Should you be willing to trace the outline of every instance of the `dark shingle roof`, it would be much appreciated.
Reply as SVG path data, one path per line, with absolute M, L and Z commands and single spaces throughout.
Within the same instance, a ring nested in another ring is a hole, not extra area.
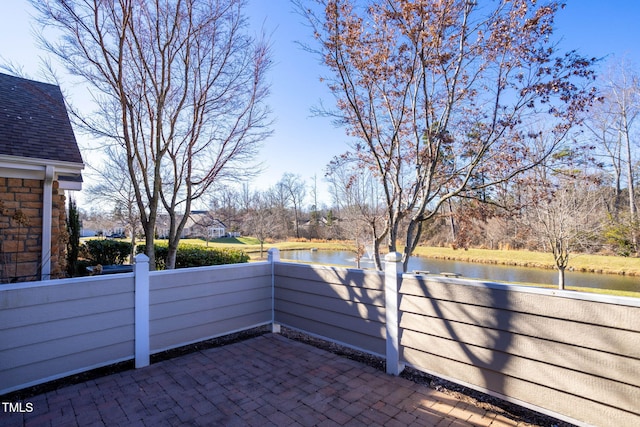
M 0 154 L 32 158 L 70 162 L 83 164 L 82 159 L 69 119 L 60 88 L 55 85 L 20 78 L 0 73 Z

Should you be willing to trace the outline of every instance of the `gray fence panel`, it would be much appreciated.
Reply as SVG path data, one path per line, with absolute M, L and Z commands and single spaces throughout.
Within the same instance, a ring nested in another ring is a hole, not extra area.
M 152 353 L 186 345 L 271 322 L 272 313 L 271 284 L 271 265 L 264 263 L 256 263 L 185 269 L 150 273 L 150 347 Z
M 637 320 L 640 316 L 640 308 L 635 300 L 620 298 L 618 304 L 599 301 L 597 297 L 555 292 L 551 295 L 518 287 L 482 284 L 459 280 L 427 279 L 404 275 L 401 287 L 401 348 L 403 360 L 420 369 L 474 386 L 483 390 L 591 424 L 605 424 L 628 425 L 633 419 L 636 423 L 640 418 L 640 332 Z
M 134 287 L 132 274 L 8 285 L 0 290 L 0 394 L 60 378 L 80 372 L 134 358 Z
M 383 276 L 379 272 L 288 263 L 275 263 L 275 322 L 294 328 L 300 329 L 327 339 L 361 349 L 374 354 L 385 354 L 385 342 L 384 285 Z

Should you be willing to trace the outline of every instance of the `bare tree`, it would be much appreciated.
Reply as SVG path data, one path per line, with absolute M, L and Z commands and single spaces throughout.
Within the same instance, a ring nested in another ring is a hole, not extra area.
M 85 79 L 100 109 L 92 115 L 78 115 L 84 126 L 96 135 L 115 141 L 126 153 L 128 173 L 133 184 L 146 242 L 146 252 L 154 266 L 154 231 L 159 212 L 164 209 L 169 217 L 169 251 L 167 267 L 174 267 L 176 250 L 193 201 L 203 196 L 213 183 L 223 178 L 237 176 L 241 167 L 253 158 L 259 143 L 268 133 L 268 109 L 263 104 L 268 91 L 264 78 L 270 64 L 268 44 L 247 35 L 242 0 L 170 0 L 161 2 L 125 0 L 115 2 L 95 0 L 53 0 L 45 2 L 33 0 L 32 5 L 39 11 L 42 24 L 52 26 L 63 35 L 58 43 L 51 42 L 44 34 L 41 38 L 44 47 L 58 57 L 71 73 Z
M 300 237 L 299 227 L 300 219 L 300 212 L 303 201 L 306 195 L 306 185 L 301 176 L 286 172 L 275 186 L 279 187 L 281 192 L 285 194 L 288 202 L 290 202 L 294 212 L 294 230 L 296 239 Z
M 289 209 L 289 194 L 285 186 L 278 183 L 276 184 L 264 192 L 264 202 L 268 203 L 272 212 L 277 219 L 277 223 L 273 231 L 274 235 L 271 237 L 285 238 L 289 237 L 292 229 L 292 219 L 291 212 Z
M 341 218 L 340 227 L 347 237 L 353 239 L 356 255 L 357 268 L 360 268 L 360 262 L 361 258 L 373 243 L 374 237 L 379 235 L 384 223 L 384 212 L 380 186 L 371 171 L 367 169 L 361 169 L 355 172 L 352 168 L 357 167 L 357 163 L 335 160 L 328 168 L 327 179 L 330 184 L 330 192 L 333 199 L 333 203 L 340 211 Z M 381 269 L 382 267 L 380 256 L 374 250 L 373 257 L 376 268 Z
M 216 186 L 211 196 L 209 205 L 216 218 L 220 220 L 233 232 L 239 231 L 239 228 L 241 224 L 242 210 L 240 206 L 240 198 L 241 196 L 239 190 L 229 186 L 224 185 L 222 186 Z
M 250 231 L 251 235 L 254 235 L 260 242 L 260 258 L 263 257 L 264 244 L 268 238 L 272 238 L 276 235 L 279 224 L 279 219 L 277 214 L 272 205 L 268 194 L 254 193 L 252 207 L 247 213 L 245 225 Z
M 530 228 L 532 235 L 538 238 L 542 245 L 553 254 L 555 264 L 558 271 L 558 289 L 565 289 L 565 272 L 571 255 L 576 252 L 585 250 L 593 241 L 593 235 L 600 226 L 597 220 L 598 206 L 601 200 L 598 196 L 595 183 L 586 177 L 582 177 L 577 179 L 563 180 L 555 184 L 538 182 L 536 186 L 529 188 L 529 195 L 531 202 L 526 211 L 526 223 Z
M 330 115 L 354 137 L 353 148 L 342 157 L 360 162 L 360 168 L 370 168 L 382 184 L 386 207 L 385 227 L 375 236 L 376 254 L 385 240 L 389 251 L 396 251 L 397 240 L 404 234 L 404 267 L 419 241 L 425 226 L 438 215 L 441 206 L 453 197 L 474 197 L 480 191 L 507 180 L 532 167 L 553 152 L 594 96 L 592 88 L 587 86 L 593 78 L 592 61 L 571 52 L 560 56 L 552 42 L 554 19 L 560 3 L 519 0 L 486 3 L 463 0 L 425 1 L 411 0 L 360 1 L 345 0 L 316 0 L 322 11 L 298 3 L 301 11 L 309 20 L 320 46 L 319 52 L 331 73 L 326 79 L 337 100 L 337 110 L 323 112 Z M 535 136 L 528 130 L 544 122 L 553 136 L 541 152 L 533 150 L 531 141 Z M 406 232 L 400 229 L 406 223 Z
M 628 64 L 621 62 L 612 67 L 604 80 L 602 103 L 597 104 L 587 123 L 588 128 L 604 154 L 612 171 L 615 185 L 614 218 L 619 221 L 620 197 L 622 192 L 621 187 L 621 181 L 626 177 L 628 201 L 630 239 L 637 255 L 640 250 L 638 239 L 638 218 L 635 188 L 636 175 L 634 171 L 634 165 L 637 160 L 637 146 L 638 142 L 633 140 L 638 136 L 637 120 L 640 116 L 640 76 Z

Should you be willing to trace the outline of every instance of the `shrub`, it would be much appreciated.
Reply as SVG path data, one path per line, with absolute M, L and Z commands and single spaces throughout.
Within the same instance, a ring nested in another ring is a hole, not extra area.
M 86 247 L 87 255 L 93 265 L 105 265 L 124 264 L 130 254 L 132 243 L 114 240 L 105 240 L 97 239 L 95 240 L 89 240 L 84 243 Z
M 249 256 L 242 251 L 233 249 L 228 249 L 206 248 L 195 245 L 179 245 L 176 256 L 176 263 L 175 268 L 182 268 L 228 264 L 243 263 L 248 262 Z M 156 260 L 156 270 L 160 270 L 165 269 L 168 253 L 168 249 L 167 245 L 155 244 L 154 248 Z M 137 253 L 145 253 L 146 245 L 142 244 L 137 246 Z

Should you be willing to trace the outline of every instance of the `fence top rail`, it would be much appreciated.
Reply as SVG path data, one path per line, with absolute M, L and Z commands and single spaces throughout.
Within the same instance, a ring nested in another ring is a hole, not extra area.
M 308 267 L 313 269 L 324 270 L 331 270 L 350 271 L 361 272 L 365 274 L 384 276 L 384 271 L 380 271 L 372 269 L 359 269 L 355 267 L 331 265 L 315 264 L 285 260 L 283 261 L 277 261 L 274 263 L 281 265 L 287 266 L 304 267 Z
M 0 284 L 0 292 L 5 291 L 26 289 L 33 288 L 56 286 L 75 284 L 81 285 L 79 284 L 107 282 L 119 281 L 125 279 L 134 279 L 134 273 L 130 272 L 128 273 L 123 273 L 106 275 L 77 277 L 73 278 L 55 279 L 41 281 L 23 282 L 8 284 Z
M 173 269 L 167 270 L 160 270 L 150 271 L 149 274 L 153 276 L 174 275 L 179 274 L 182 272 L 201 272 L 211 270 L 213 271 L 223 269 L 239 269 L 256 267 L 257 266 L 270 264 L 266 261 L 260 261 L 256 262 L 243 263 L 231 264 L 226 264 L 207 266 L 194 267 Z
M 452 284 L 501 290 L 551 296 L 563 298 L 620 305 L 636 307 L 640 307 L 640 298 L 628 297 L 567 290 L 563 290 L 551 288 L 542 288 L 531 286 L 499 283 L 474 279 L 453 278 L 449 277 L 427 276 L 409 273 L 402 273 L 403 279 L 412 279 L 442 283 L 447 284 Z

